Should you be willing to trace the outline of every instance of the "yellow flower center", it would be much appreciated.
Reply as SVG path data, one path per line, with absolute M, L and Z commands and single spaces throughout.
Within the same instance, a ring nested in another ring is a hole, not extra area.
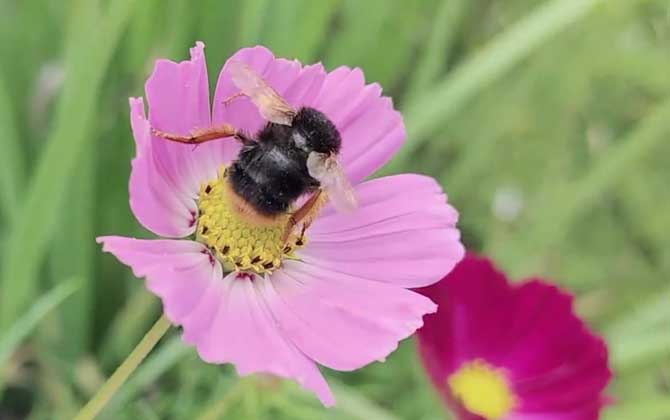
M 270 273 L 280 267 L 284 258 L 295 258 L 294 251 L 304 246 L 306 242 L 304 235 L 290 234 L 287 240 L 283 240 L 290 215 L 286 214 L 273 219 L 271 223 L 256 223 L 249 217 L 244 215 L 236 208 L 234 199 L 227 180 L 227 172 L 224 167 L 217 178 L 201 186 L 199 196 L 199 213 L 195 239 L 207 245 L 222 264 L 225 271 L 251 271 L 259 274 Z
M 496 420 L 504 418 L 516 406 L 516 398 L 503 371 L 495 368 L 482 360 L 478 359 L 464 364 L 453 374 L 448 377 L 448 384 L 452 393 L 469 412 L 483 417 L 489 420 Z

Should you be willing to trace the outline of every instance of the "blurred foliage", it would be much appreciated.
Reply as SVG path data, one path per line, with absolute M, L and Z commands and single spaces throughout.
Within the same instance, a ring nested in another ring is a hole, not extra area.
M 579 310 L 609 341 L 616 377 L 609 391 L 617 403 L 605 413 L 606 420 L 670 419 L 670 94 L 670 3 L 666 0 L 426 0 L 414 1 L 299 0 L 103 1 L 0 0 L 0 255 L 0 342 L 8 357 L 2 368 L 0 418 L 67 419 L 90 397 L 158 316 L 161 306 L 123 266 L 99 251 L 93 236 L 110 233 L 148 237 L 129 212 L 127 185 L 133 146 L 128 121 L 127 96 L 138 96 L 156 58 L 184 59 L 196 39 L 205 41 L 211 83 L 226 58 L 238 48 L 262 42 L 280 55 L 324 63 L 329 68 L 344 64 L 363 68 L 369 81 L 379 81 L 406 116 L 409 144 L 385 172 L 422 172 L 438 178 L 460 212 L 464 240 L 471 249 L 488 253 L 517 278 L 544 275 L 577 293 Z M 172 332 L 139 370 L 102 416 L 117 419 L 250 418 L 337 419 L 437 419 L 446 416 L 417 362 L 413 342 L 407 341 L 385 362 L 352 373 L 327 372 L 340 402 L 337 408 L 328 411 L 294 385 L 265 378 L 238 381 L 231 368 L 203 364 Z M 76 292 L 55 309 L 50 308 L 66 296 L 54 287 L 73 278 L 80 279 Z M 18 338 L 31 336 L 16 349 Z

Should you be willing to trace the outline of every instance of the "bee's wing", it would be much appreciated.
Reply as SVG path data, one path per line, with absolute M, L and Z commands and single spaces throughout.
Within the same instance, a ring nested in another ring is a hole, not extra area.
M 353 188 L 342 168 L 334 155 L 323 154 L 315 152 L 311 152 L 308 157 L 307 162 L 308 171 L 311 176 L 320 182 L 321 187 L 337 210 L 341 212 L 350 212 L 357 208 L 358 202 Z
M 257 107 L 265 120 L 275 123 L 290 126 L 296 113 L 296 111 L 259 75 L 250 67 L 244 63 L 233 60 L 228 63 L 228 68 L 232 76 L 232 80 L 235 85 L 244 95 L 248 96 Z

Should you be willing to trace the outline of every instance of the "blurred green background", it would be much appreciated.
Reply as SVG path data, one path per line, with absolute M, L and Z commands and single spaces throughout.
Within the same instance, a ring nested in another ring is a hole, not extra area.
M 577 293 L 577 309 L 609 342 L 616 377 L 608 391 L 618 402 L 603 415 L 606 420 L 670 420 L 670 2 L 666 0 L 458 0 L 384 1 L 331 0 L 79 1 L 0 0 L 0 394 L 0 419 L 69 419 L 130 351 L 160 313 L 160 303 L 115 259 L 101 253 L 93 238 L 99 234 L 147 235 L 129 212 L 127 188 L 133 145 L 128 119 L 128 96 L 138 96 L 157 56 L 184 60 L 196 40 L 205 41 L 211 83 L 226 58 L 240 47 L 263 43 L 282 56 L 322 62 L 330 69 L 343 64 L 363 67 L 368 81 L 379 81 L 407 118 L 408 144 L 385 172 L 421 172 L 437 177 L 460 212 L 464 240 L 471 249 L 490 254 L 516 278 L 542 274 Z M 411 339 L 386 361 L 347 375 L 327 371 L 340 404 L 326 412 L 315 398 L 291 384 L 263 380 L 237 380 L 232 368 L 203 364 L 172 330 L 100 418 L 127 419 L 264 419 L 439 419 L 445 416 L 417 361 Z

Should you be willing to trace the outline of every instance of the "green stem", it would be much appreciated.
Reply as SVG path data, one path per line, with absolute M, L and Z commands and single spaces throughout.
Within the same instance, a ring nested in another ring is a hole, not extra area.
M 98 391 L 94 397 L 82 408 L 74 420 L 91 420 L 101 411 L 125 382 L 133 371 L 134 371 L 167 331 L 171 325 L 168 319 L 163 314 L 160 319 L 153 325 L 140 342 L 102 387 Z

